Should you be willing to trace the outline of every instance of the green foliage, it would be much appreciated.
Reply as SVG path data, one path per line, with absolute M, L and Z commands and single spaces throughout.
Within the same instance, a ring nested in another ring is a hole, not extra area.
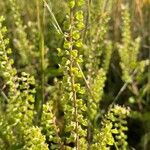
M 34 127 L 34 126 L 26 130 L 24 137 L 24 141 L 25 141 L 23 148 L 25 150 L 40 150 L 45 149 L 43 150 L 48 150 L 48 146 L 49 145 L 45 144 L 45 140 L 46 140 L 45 136 L 41 134 L 41 132 L 40 128 L 36 127 Z
M 150 62 L 145 49 L 146 42 L 150 41 L 147 35 L 147 25 L 145 25 L 145 31 L 139 31 L 138 26 L 133 23 L 134 14 L 128 4 L 137 5 L 135 1 L 129 2 L 98 0 L 58 0 L 57 5 L 55 0 L 50 1 L 46 0 L 21 1 L 17 0 L 9 0 L 5 1 L 0 1 L 1 6 L 0 11 L 4 14 L 6 19 L 0 16 L 0 150 L 85 150 L 107 150 L 112 149 L 121 150 L 125 150 L 137 148 L 147 148 L 149 139 L 149 111 L 149 88 Z M 133 134 L 128 127 L 127 117 L 129 122 L 137 118 L 144 122 L 146 130 L 143 130 L 143 135 L 139 141 L 139 145 L 134 146 L 127 135 Z M 141 15 L 140 7 L 134 12 L 138 11 Z M 148 14 L 147 9 L 142 14 Z M 144 1 L 142 3 L 144 8 Z M 115 17 L 115 23 L 113 22 Z
M 124 108 L 117 105 L 115 105 L 112 109 L 111 107 L 109 111 L 103 119 L 102 122 L 102 127 L 100 131 L 96 129 L 95 128 L 93 142 L 91 149 L 99 149 L 99 148 L 103 150 L 110 149 L 113 144 L 117 149 L 127 150 L 127 143 L 126 141 L 127 137 L 124 132 L 127 131 L 127 125 L 126 127 L 127 121 L 126 123 L 126 118 L 129 114 L 129 109 Z
M 86 149 L 86 143 L 81 143 L 87 140 L 85 140 L 87 133 L 86 129 L 83 129 L 87 126 L 87 122 L 84 114 L 86 110 L 86 106 L 84 100 L 83 102 L 82 95 L 84 94 L 84 90 L 83 90 L 79 81 L 80 78 L 82 77 L 80 72 L 79 67 L 80 66 L 82 61 L 80 53 L 78 49 L 81 47 L 82 43 L 81 39 L 81 35 L 80 33 L 84 26 L 83 21 L 83 12 L 80 10 L 74 10 L 76 5 L 79 7 L 76 8 L 80 9 L 81 5 L 80 0 L 77 4 L 75 1 L 69 1 L 68 5 L 70 9 L 69 11 L 70 11 L 68 15 L 67 21 L 70 26 L 66 31 L 65 34 L 65 38 L 63 48 L 64 46 L 64 52 L 61 51 L 63 50 L 58 49 L 60 54 L 58 55 L 63 55 L 62 60 L 61 69 L 63 70 L 64 74 L 63 78 L 62 85 L 63 92 L 61 102 L 63 106 L 64 114 L 65 125 L 64 130 L 64 134 L 69 136 L 64 137 L 67 144 L 72 143 L 74 143 L 76 148 L 79 149 Z
M 130 18 L 129 13 L 127 8 L 126 7 L 124 11 L 123 9 L 122 16 L 123 23 L 122 28 L 122 45 L 120 45 L 119 52 L 121 59 L 121 67 L 123 72 L 123 76 L 122 77 L 125 82 L 130 81 L 128 82 L 132 82 L 131 75 L 136 68 L 137 68 L 139 64 L 138 63 L 138 58 L 140 42 L 140 40 L 138 37 L 134 42 L 132 39 L 130 25 Z
M 50 148 L 53 149 L 61 149 L 61 140 L 59 134 L 59 129 L 56 123 L 56 118 L 54 114 L 53 115 L 53 111 L 52 106 L 54 105 L 50 102 L 47 102 L 45 105 L 44 103 L 43 110 L 41 121 L 41 125 L 43 134 L 45 134 L 47 136 L 48 140 L 49 143 L 50 141 Z
M 15 31 L 14 44 L 15 48 L 19 51 L 19 56 L 20 54 L 21 60 L 23 62 L 19 62 L 25 64 L 32 62 L 31 61 L 29 58 L 31 57 L 31 53 L 29 52 L 32 52 L 31 47 L 29 44 L 29 42 L 27 38 L 27 35 L 25 31 L 25 26 L 24 26 L 22 21 L 21 19 L 21 15 L 19 11 L 20 11 L 20 7 L 17 2 L 17 0 L 9 0 L 9 4 L 11 9 L 11 13 L 13 14 L 13 22 L 15 26 Z

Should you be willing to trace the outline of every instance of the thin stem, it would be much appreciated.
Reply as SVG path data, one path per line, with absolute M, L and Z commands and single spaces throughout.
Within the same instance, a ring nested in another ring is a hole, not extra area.
M 91 88 L 82 70 L 78 62 L 76 62 L 76 64 L 82 76 L 87 88 L 92 99 L 94 100 L 94 96 L 93 96 Z
M 0 95 L 4 98 L 6 102 L 9 102 L 9 99 L 4 92 L 0 89 Z
M 44 98 L 44 93 L 45 89 L 44 91 L 45 76 L 44 71 L 45 73 L 44 64 L 45 59 L 44 56 L 45 52 L 44 45 L 44 25 L 45 19 L 44 21 L 45 12 L 44 8 L 42 9 L 41 12 L 42 16 L 40 16 L 40 2 L 41 1 L 37 0 L 37 4 L 36 2 L 37 8 L 37 21 L 38 25 L 39 37 L 39 43 L 40 59 L 40 70 L 41 74 L 40 89 L 40 99 L 38 99 L 37 106 L 37 114 L 38 112 L 37 117 L 39 118 L 37 118 L 38 120 L 37 121 L 41 118 L 43 106 Z M 44 7 L 44 4 L 43 2 L 42 5 Z
M 127 87 L 130 82 L 128 81 L 126 82 L 125 82 L 123 86 L 121 88 L 116 96 L 110 106 L 110 109 L 113 105 L 118 99 L 122 93 Z M 138 70 L 137 67 L 133 72 L 131 76 L 131 79 L 133 79 Z
M 120 150 L 119 149 L 115 141 L 114 140 L 114 145 L 116 149 L 116 150 Z
M 42 30 L 40 32 L 40 37 L 41 35 L 40 40 L 40 55 L 41 59 L 40 57 L 41 61 L 41 98 L 42 96 L 41 102 L 40 115 L 41 115 L 43 103 L 44 101 L 44 93 L 45 89 L 44 88 L 45 79 L 45 75 L 44 71 L 45 73 L 44 63 L 45 59 L 44 56 L 45 52 L 44 45 L 44 24 L 45 20 L 44 22 L 45 12 L 45 7 L 44 9 L 43 7 L 42 22 Z M 43 6 L 44 7 L 44 3 Z
M 150 46 L 148 47 L 149 53 L 149 59 L 148 72 L 148 86 L 147 99 L 147 103 L 150 99 Z
M 63 32 L 57 21 L 57 20 L 54 14 L 51 9 L 51 8 L 45 0 L 43 0 L 44 3 L 52 18 L 53 23 L 52 21 L 52 23 L 56 30 L 57 31 L 63 35 Z

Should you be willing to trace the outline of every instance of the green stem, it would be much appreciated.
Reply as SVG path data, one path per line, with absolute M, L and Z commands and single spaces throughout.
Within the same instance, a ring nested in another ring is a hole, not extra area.
M 40 46 L 40 53 L 41 65 L 40 63 L 41 67 L 41 94 L 40 109 L 40 114 L 39 114 L 41 117 L 43 103 L 44 101 L 44 90 L 45 92 L 44 86 L 45 80 L 45 76 L 44 71 L 45 73 L 44 64 L 44 51 L 45 53 L 44 48 L 44 37 L 43 33 L 41 33 Z
M 43 106 L 44 98 L 44 93 L 45 89 L 44 91 L 45 75 L 44 63 L 45 59 L 44 56 L 45 52 L 44 45 L 44 21 L 45 23 L 44 18 L 45 14 L 44 13 L 44 8 L 41 10 L 42 16 L 40 16 L 40 2 L 41 1 L 37 0 L 37 20 L 38 24 L 39 38 L 39 43 L 40 59 L 40 70 L 41 74 L 40 89 L 40 99 L 38 99 L 37 106 L 37 114 L 38 112 L 37 117 L 38 117 L 37 119 L 39 120 L 41 118 Z M 43 8 L 44 7 L 44 3 L 42 3 Z
M 149 59 L 148 72 L 148 86 L 147 99 L 147 103 L 150 99 L 150 46 L 148 47 L 149 53 Z M 149 41 L 150 41 L 150 40 L 149 39 Z

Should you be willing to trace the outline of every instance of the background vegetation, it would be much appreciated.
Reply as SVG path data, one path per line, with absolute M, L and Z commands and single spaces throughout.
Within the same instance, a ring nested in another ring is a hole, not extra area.
M 78 150 L 103 150 L 107 149 L 132 150 L 149 150 L 150 146 L 150 18 L 150 0 L 31 0 L 0 0 L 0 104 L 0 149 L 3 150 L 39 150 L 58 149 L 67 150 L 71 149 Z

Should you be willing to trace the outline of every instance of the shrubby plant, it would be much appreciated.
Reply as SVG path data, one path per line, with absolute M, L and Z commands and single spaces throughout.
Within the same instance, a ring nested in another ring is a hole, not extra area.
M 14 43 L 10 43 L 7 37 L 9 29 L 5 28 L 5 20 L 3 16 L 0 17 L 0 111 L 0 149 L 5 150 L 85 150 L 107 150 L 111 149 L 122 150 L 126 150 L 130 149 L 130 142 L 128 145 L 128 124 L 127 120 L 131 115 L 132 110 L 128 107 L 118 105 L 116 102 L 124 89 L 129 89 L 133 95 L 128 97 L 131 107 L 131 100 L 137 99 L 137 103 L 140 109 L 142 109 L 141 99 L 145 96 L 139 92 L 145 92 L 145 88 L 140 89 L 138 85 L 142 82 L 142 75 L 149 64 L 148 59 L 139 59 L 141 39 L 137 37 L 134 41 L 131 30 L 131 20 L 129 8 L 124 5 L 121 16 L 121 41 L 114 43 L 111 37 L 112 33 L 110 25 L 112 21 L 111 15 L 112 11 L 113 1 L 97 0 L 93 1 L 87 0 L 73 0 L 63 1 L 62 3 L 66 8 L 63 13 L 67 15 L 63 21 L 58 23 L 49 1 L 33 1 L 32 3 L 36 5 L 37 12 L 36 21 L 30 21 L 26 27 L 23 22 L 20 9 L 20 2 L 16 0 L 8 0 L 12 14 L 15 29 L 13 32 L 13 39 L 9 39 Z M 103 102 L 107 100 L 105 89 L 109 81 L 109 77 L 111 62 L 114 51 L 114 47 L 117 48 L 120 59 L 120 68 L 122 73 L 121 78 L 123 82 L 123 87 L 118 94 L 108 105 L 104 107 Z M 56 40 L 59 44 L 54 46 L 52 44 L 50 48 L 58 47 L 55 51 L 55 58 L 57 63 L 55 69 L 51 72 L 51 65 L 49 59 L 52 55 L 46 40 L 49 30 L 46 30 L 48 25 L 46 19 L 48 13 L 50 14 L 53 30 L 57 30 L 55 34 L 61 42 Z M 14 48 L 18 53 L 17 57 L 14 57 Z M 31 29 L 31 33 L 26 32 L 27 26 Z M 49 72 L 53 73 L 51 79 Z M 19 61 L 17 61 L 19 55 Z

